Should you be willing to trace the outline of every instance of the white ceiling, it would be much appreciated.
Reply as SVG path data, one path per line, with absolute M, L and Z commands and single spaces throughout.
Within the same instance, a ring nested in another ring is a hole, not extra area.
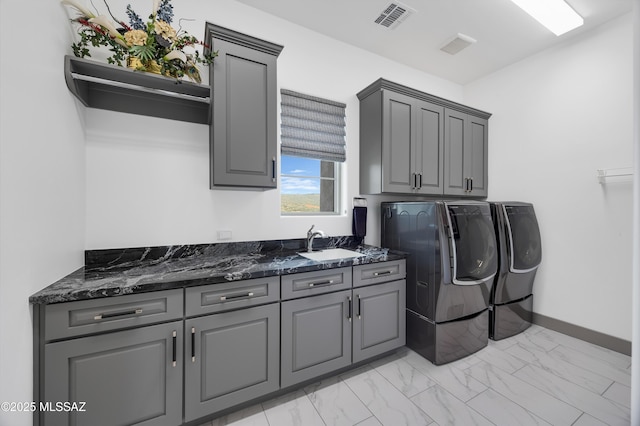
M 404 4 L 417 11 L 394 29 L 387 29 L 373 22 L 392 1 L 388 0 L 237 0 L 240 2 L 336 39 L 351 44 L 396 61 L 460 84 L 465 84 L 538 52 L 555 44 L 562 42 L 632 10 L 632 0 L 566 0 L 584 19 L 584 25 L 559 37 L 550 32 L 509 0 L 400 0 Z M 456 55 L 441 52 L 439 48 L 459 33 L 475 38 L 477 42 Z

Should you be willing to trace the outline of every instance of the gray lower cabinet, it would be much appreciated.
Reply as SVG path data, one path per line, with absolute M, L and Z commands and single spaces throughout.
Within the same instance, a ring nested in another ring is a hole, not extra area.
M 207 22 L 206 27 L 206 39 L 212 50 L 219 51 L 215 61 L 210 67 L 210 82 L 212 89 L 212 123 L 210 129 L 211 187 L 238 187 L 273 188 L 277 187 L 277 72 L 276 68 L 278 55 L 284 47 L 240 33 Z
M 174 426 L 182 423 L 182 349 L 183 341 L 182 320 L 168 323 L 45 344 L 44 352 L 44 390 L 42 401 L 46 403 L 67 402 L 82 404 L 83 411 L 65 411 L 45 410 L 43 424 L 49 426 L 74 426 L 117 425 Z
M 271 304 L 216 314 L 185 320 L 186 351 L 185 370 L 185 423 L 278 390 L 279 386 L 279 304 Z
M 293 385 L 350 365 L 352 361 L 351 356 L 351 289 L 337 292 L 282 302 L 281 307 L 282 329 L 281 354 L 281 387 L 285 387 Z
M 488 137 L 488 120 L 483 118 L 450 109 L 445 109 L 445 166 L 444 191 L 445 195 L 486 197 L 488 193 L 487 183 L 488 179 L 487 165 L 488 159 L 487 141 Z
M 289 291 L 289 287 L 301 286 L 306 281 L 325 280 L 338 272 L 341 278 L 330 279 L 331 284 L 321 288 L 313 288 L 318 294 L 293 300 L 286 300 L 281 303 L 281 386 L 285 387 L 306 381 L 403 346 L 405 342 L 405 281 L 406 271 L 405 260 L 363 265 L 326 271 L 290 275 L 282 278 L 282 298 L 296 296 Z M 345 283 L 354 287 L 345 290 Z
M 35 414 L 34 424 L 51 425 L 121 425 L 174 426 L 195 421 L 299 383 L 313 379 L 405 345 L 405 261 L 400 260 L 279 276 L 98 299 L 38 306 L 34 311 L 36 401 L 44 403 L 66 402 L 82 404 L 83 411 L 45 410 Z
M 354 288 L 353 293 L 354 314 L 353 321 L 353 363 L 358 362 L 405 345 L 406 338 L 405 323 L 405 307 L 406 303 L 405 290 L 406 285 L 405 280 L 398 280 L 387 283 Z

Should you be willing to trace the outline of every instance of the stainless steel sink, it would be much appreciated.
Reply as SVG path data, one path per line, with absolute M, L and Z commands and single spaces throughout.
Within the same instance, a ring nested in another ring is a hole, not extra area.
M 307 252 L 302 252 L 298 253 L 299 255 L 312 260 L 317 261 L 324 261 L 345 259 L 349 259 L 358 257 L 363 256 L 363 254 L 355 251 L 345 249 L 337 248 L 327 249 L 319 251 Z

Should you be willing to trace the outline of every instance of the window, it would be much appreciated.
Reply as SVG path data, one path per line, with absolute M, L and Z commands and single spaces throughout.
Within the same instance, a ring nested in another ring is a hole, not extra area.
M 336 214 L 340 212 L 339 195 L 341 162 L 345 161 L 345 104 L 282 89 L 281 139 L 281 214 Z
M 306 213 L 321 214 L 339 213 L 339 175 L 340 163 L 330 161 L 285 155 L 281 156 L 281 214 L 302 214 Z

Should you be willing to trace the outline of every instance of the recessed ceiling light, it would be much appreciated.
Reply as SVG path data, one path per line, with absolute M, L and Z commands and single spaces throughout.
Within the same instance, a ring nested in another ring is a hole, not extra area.
M 563 0 L 510 0 L 551 31 L 558 36 L 563 34 L 584 24 L 583 18 L 579 15 Z

